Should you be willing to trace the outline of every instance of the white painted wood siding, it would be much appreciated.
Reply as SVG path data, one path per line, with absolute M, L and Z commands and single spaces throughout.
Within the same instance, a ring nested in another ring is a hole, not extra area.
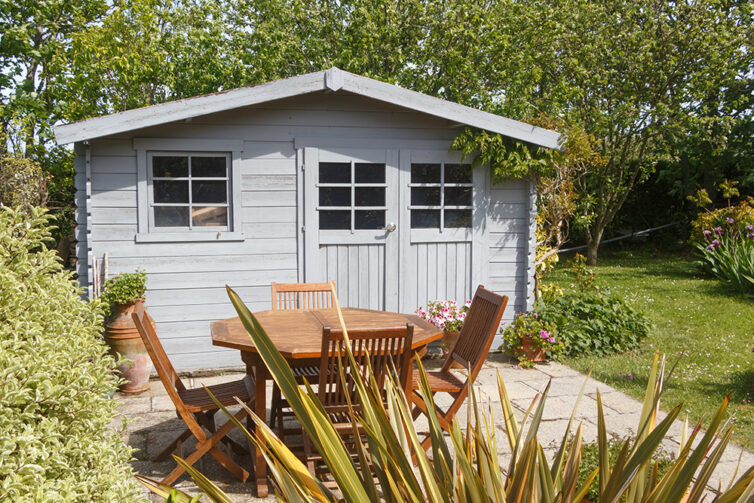
M 299 226 L 297 210 L 297 176 L 296 139 L 351 142 L 355 145 L 409 148 L 429 141 L 448 145 L 459 131 L 454 123 L 352 95 L 318 93 L 137 131 L 134 135 L 91 140 L 92 195 L 91 206 L 91 247 L 98 260 L 108 252 L 110 275 L 142 267 L 148 274 L 147 304 L 167 352 L 177 369 L 241 365 L 239 353 L 211 346 L 209 322 L 236 315 L 223 288 L 227 284 L 236 289 L 253 311 L 270 308 L 270 281 L 292 282 L 299 281 Z M 138 214 L 136 188 L 136 156 L 132 138 L 184 138 L 242 140 L 241 186 L 241 224 L 244 241 L 218 242 L 135 243 Z M 518 224 L 527 218 L 527 192 L 522 184 L 494 188 L 490 193 L 489 275 L 485 280 L 486 286 L 511 296 L 511 305 L 520 311 L 526 291 L 527 226 Z M 336 280 L 343 302 L 380 307 L 385 292 L 364 289 L 361 274 L 384 274 L 382 251 L 376 249 L 365 252 L 351 247 L 345 252 L 337 245 L 327 249 L 327 257 L 348 253 L 347 262 L 328 260 L 326 276 Z M 444 243 L 433 251 L 444 259 L 444 267 L 455 267 L 454 280 L 435 284 L 426 279 L 426 295 L 468 297 L 472 289 L 467 244 Z M 86 213 L 83 207 L 77 211 L 78 269 L 82 283 L 86 283 Z M 76 202 L 83 202 L 84 191 L 78 176 Z M 417 265 L 421 253 L 417 246 Z

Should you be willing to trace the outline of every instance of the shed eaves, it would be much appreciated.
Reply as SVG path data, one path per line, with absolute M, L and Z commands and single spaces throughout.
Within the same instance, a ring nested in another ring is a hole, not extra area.
M 54 127 L 55 138 L 60 145 L 97 138 L 252 105 L 325 90 L 337 91 L 341 90 L 485 130 L 548 148 L 559 148 L 560 133 L 479 110 L 334 68 L 330 69 L 257 85 L 233 89 L 212 94 L 183 99 L 75 122 Z

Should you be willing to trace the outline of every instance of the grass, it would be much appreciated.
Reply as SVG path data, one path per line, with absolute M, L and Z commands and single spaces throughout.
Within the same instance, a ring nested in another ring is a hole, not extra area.
M 700 274 L 691 256 L 639 249 L 628 251 L 601 252 L 599 265 L 594 268 L 598 285 L 606 287 L 646 314 L 656 327 L 637 351 L 603 357 L 571 357 L 564 360 L 565 364 L 584 372 L 594 367 L 593 377 L 640 399 L 644 392 L 653 355 L 657 349 L 666 356 L 670 365 L 683 354 L 671 379 L 666 381 L 662 407 L 666 410 L 682 402 L 690 423 L 712 414 L 726 394 L 731 394 L 730 417 L 735 427 L 734 439 L 754 447 L 754 311 L 754 295 L 745 295 L 732 292 L 716 280 Z M 572 282 L 564 267 L 566 260 L 561 260 L 561 264 L 544 279 L 566 288 Z

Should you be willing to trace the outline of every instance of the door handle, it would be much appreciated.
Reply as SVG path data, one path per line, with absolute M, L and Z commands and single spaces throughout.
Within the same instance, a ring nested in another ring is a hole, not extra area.
M 386 230 L 387 232 L 391 232 L 395 231 L 396 227 L 395 223 L 391 222 L 384 227 L 383 226 L 383 230 Z

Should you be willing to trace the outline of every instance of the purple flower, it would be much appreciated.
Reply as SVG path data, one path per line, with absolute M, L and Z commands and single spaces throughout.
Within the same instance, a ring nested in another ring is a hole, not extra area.
M 548 339 L 550 343 L 555 343 L 556 341 L 557 340 L 553 337 L 551 337 Z
M 714 250 L 714 248 L 715 248 L 713 244 L 710 244 L 705 247 L 708 250 Z
M 743 229 L 749 232 L 752 232 L 754 230 L 754 226 L 750 224 L 751 225 L 746 225 Z
M 534 313 L 531 313 L 534 318 L 538 318 L 538 314 L 536 312 L 532 312 Z
M 714 230 L 718 235 L 722 235 L 723 231 L 722 227 L 719 226 L 714 229 Z
M 629 380 L 633 380 L 633 376 L 632 373 L 628 373 L 627 376 L 627 377 Z
M 730 225 L 731 225 L 736 221 L 732 218 L 728 217 L 726 218 L 726 222 Z
M 550 332 L 549 332 L 545 330 L 541 330 L 540 332 L 540 336 L 545 339 L 549 339 L 551 336 Z
M 705 237 L 709 237 L 712 233 L 712 231 L 705 229 L 704 231 L 703 229 L 703 234 Z

